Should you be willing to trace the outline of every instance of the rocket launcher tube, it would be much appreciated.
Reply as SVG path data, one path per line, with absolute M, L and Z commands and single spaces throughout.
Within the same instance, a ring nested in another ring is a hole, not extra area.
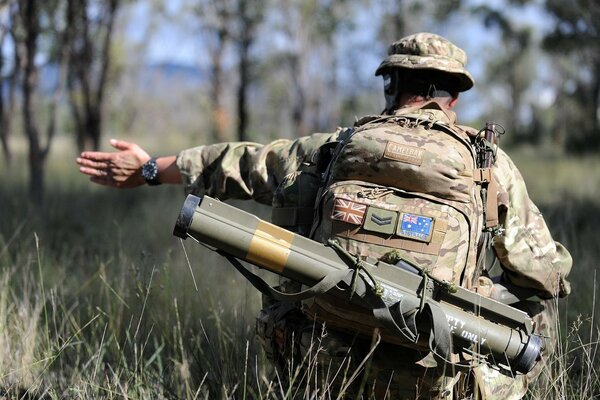
M 544 345 L 543 339 L 532 334 L 532 321 L 526 313 L 459 287 L 449 290 L 445 286 L 399 267 L 381 262 L 372 265 L 366 264 L 368 269 L 383 289 L 381 297 L 387 306 L 392 308 L 405 298 L 418 302 L 423 296 L 438 303 L 444 313 L 453 339 L 454 352 L 466 351 L 481 355 L 491 364 L 510 368 L 514 372 L 528 373 L 539 358 Z M 310 286 L 315 285 L 331 272 L 349 269 L 334 249 L 266 222 L 251 214 L 207 196 L 200 198 L 189 194 L 184 204 L 175 226 L 174 235 L 183 238 L 191 237 L 224 253 L 280 275 Z M 355 295 L 357 305 L 365 307 Z

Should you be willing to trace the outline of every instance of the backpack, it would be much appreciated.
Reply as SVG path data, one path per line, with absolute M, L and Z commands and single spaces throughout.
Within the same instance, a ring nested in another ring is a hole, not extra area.
M 312 236 L 315 240 L 325 242 L 334 237 L 348 253 L 363 258 L 371 257 L 393 263 L 402 259 L 420 267 L 435 278 L 460 285 L 468 281 L 475 268 L 478 243 L 483 225 L 483 204 L 474 175 L 476 169 L 477 155 L 469 136 L 462 130 L 417 116 L 401 115 L 374 120 L 359 127 L 341 143 L 328 167 L 326 181 L 317 201 Z
M 316 153 L 309 156 L 297 171 L 287 176 L 274 193 L 272 223 L 323 243 L 333 239 L 347 252 L 362 259 L 380 260 L 392 264 L 402 260 L 421 269 L 434 278 L 471 289 L 476 286 L 485 248 L 489 243 L 489 231 L 497 222 L 496 192 L 490 167 L 480 169 L 482 138 L 476 130 L 440 121 L 434 112 L 414 109 L 404 114 L 367 117 L 338 134 L 338 141 L 324 144 Z M 326 296 L 305 301 L 304 308 L 310 315 L 324 319 L 341 328 L 350 321 L 364 321 L 368 327 L 376 323 L 365 314 Z M 484 152 L 492 146 L 489 142 L 484 146 Z

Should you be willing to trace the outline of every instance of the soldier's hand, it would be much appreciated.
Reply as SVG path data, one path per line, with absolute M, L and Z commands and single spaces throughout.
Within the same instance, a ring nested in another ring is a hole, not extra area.
M 80 172 L 90 176 L 90 180 L 95 183 L 107 186 L 122 188 L 131 188 L 144 185 L 145 181 L 141 174 L 141 166 L 151 158 L 149 154 L 139 146 L 137 144 L 115 139 L 111 139 L 110 144 L 119 151 L 115 152 L 103 152 L 85 151 L 75 160 L 80 167 Z

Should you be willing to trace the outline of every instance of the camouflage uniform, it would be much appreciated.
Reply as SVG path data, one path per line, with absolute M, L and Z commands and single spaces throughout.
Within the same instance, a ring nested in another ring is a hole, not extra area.
M 474 368 L 472 375 L 440 374 L 438 369 L 427 368 L 427 351 L 413 350 L 382 342 L 371 355 L 371 339 L 351 334 L 352 326 L 344 332 L 331 331 L 315 340 L 314 332 L 321 332 L 321 325 L 297 313 L 291 318 L 294 322 L 293 334 L 299 344 L 297 349 L 281 351 L 288 357 L 297 350 L 300 357 L 307 355 L 317 339 L 322 352 L 322 363 L 329 363 L 329 371 L 335 367 L 351 370 L 370 354 L 366 392 L 378 397 L 387 392 L 398 398 L 452 398 L 453 387 L 465 386 L 462 396 L 477 387 L 479 399 L 517 399 L 523 396 L 531 379 L 535 377 L 543 365 L 539 364 L 530 374 L 512 379 L 485 367 Z M 561 244 L 553 240 L 542 216 L 529 197 L 522 176 L 508 156 L 499 149 L 493 171 L 498 187 L 498 217 L 504 233 L 494 239 L 493 246 L 506 278 L 520 287 L 535 289 L 550 300 L 542 303 L 524 303 L 518 306 L 527 311 L 535 319 L 536 331 L 554 339 L 555 307 L 552 299 L 569 295 L 570 287 L 566 278 L 573 264 L 570 255 Z M 251 199 L 269 205 L 273 204 L 278 187 L 305 166 L 312 163 L 324 145 L 336 142 L 347 133 L 344 128 L 333 133 L 312 135 L 294 140 L 280 139 L 266 145 L 248 142 L 224 143 L 201 146 L 183 151 L 178 155 L 177 163 L 188 192 L 198 195 L 206 194 L 223 200 L 228 198 Z M 460 91 L 468 90 L 473 84 L 472 78 L 464 68 L 466 56 L 462 50 L 437 35 L 418 34 L 404 38 L 390 47 L 390 54 L 377 70 L 377 75 L 389 67 L 410 68 L 435 68 L 459 78 Z M 395 115 L 401 116 L 406 113 L 434 114 L 436 120 L 453 126 L 456 117 L 454 113 L 429 104 L 420 108 L 406 107 L 395 110 Z M 545 352 L 546 360 L 554 348 L 550 341 Z M 286 338 L 277 338 L 281 348 L 285 347 Z M 360 326 L 361 316 L 357 316 L 353 323 Z M 472 128 L 462 127 L 465 132 L 476 133 Z M 286 311 L 276 323 L 283 323 Z M 348 320 L 342 320 L 339 325 L 348 324 Z M 299 203 L 308 201 L 298 198 Z M 298 197 L 306 195 L 300 191 Z

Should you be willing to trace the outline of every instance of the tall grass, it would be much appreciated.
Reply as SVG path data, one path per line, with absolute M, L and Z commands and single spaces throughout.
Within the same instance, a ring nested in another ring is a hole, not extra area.
M 48 193 L 44 200 L 28 199 L 20 167 L 0 174 L 0 275 L 0 398 L 90 399 L 203 398 L 270 399 L 336 396 L 316 377 L 321 376 L 313 355 L 305 360 L 311 375 L 293 369 L 288 377 L 275 374 L 254 340 L 254 317 L 260 307 L 260 295 L 224 261 L 199 245 L 179 241 L 170 234 L 183 199 L 181 188 L 165 187 L 118 191 L 92 186 L 74 172 L 71 159 L 50 164 Z M 591 194 L 600 192 L 600 183 L 595 176 L 579 193 L 569 176 L 581 176 L 600 165 L 600 160 L 553 160 L 574 172 L 560 179 L 531 185 L 533 199 L 542 199 L 541 208 L 556 238 L 567 246 L 576 260 L 571 278 L 574 293 L 560 304 L 560 345 L 557 354 L 543 372 L 542 385 L 532 386 L 528 396 L 533 399 L 585 399 L 600 396 L 597 305 L 598 283 L 595 273 L 600 255 L 596 230 L 600 222 L 600 203 Z M 538 164 L 524 157 L 526 180 L 536 180 Z M 249 204 L 235 203 L 266 217 L 269 210 Z M 349 380 L 356 371 L 343 371 Z

